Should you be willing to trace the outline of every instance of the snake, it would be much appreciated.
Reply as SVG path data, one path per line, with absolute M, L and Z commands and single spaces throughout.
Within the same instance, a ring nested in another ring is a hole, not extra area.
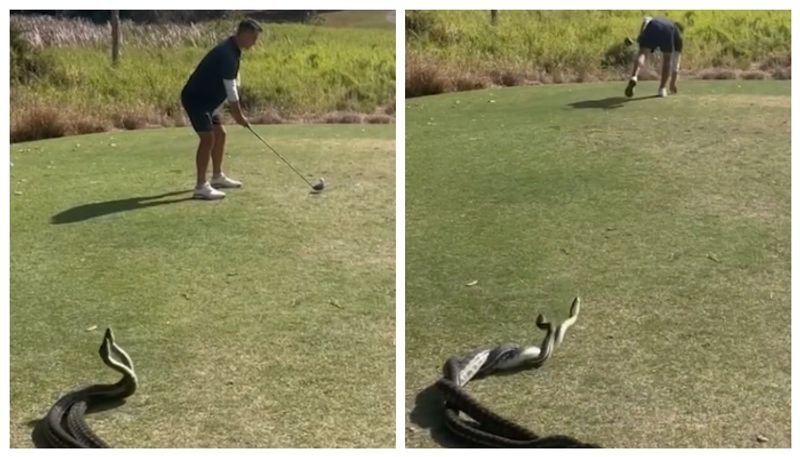
M 95 384 L 72 391 L 64 395 L 55 402 L 44 418 L 37 423 L 34 434 L 38 439 L 37 446 L 57 448 L 110 448 L 107 442 L 95 434 L 85 421 L 85 415 L 88 410 L 105 403 L 122 400 L 134 394 L 138 386 L 138 382 L 131 357 L 116 342 L 112 331 L 109 327 L 105 333 L 99 351 L 100 357 L 104 364 L 121 375 L 121 379 L 113 384 Z
M 506 344 L 491 348 L 482 348 L 464 357 L 451 357 L 445 363 L 442 377 L 434 384 L 444 396 L 445 403 L 443 424 L 448 431 L 472 445 L 482 447 L 522 448 L 566 447 L 600 447 L 594 444 L 586 443 L 565 435 L 540 436 L 520 425 L 495 413 L 481 404 L 464 390 L 466 384 L 477 377 L 484 377 L 496 372 L 513 369 L 539 368 L 551 358 L 555 349 L 563 342 L 567 331 L 577 320 L 580 309 L 580 298 L 576 297 L 571 304 L 569 317 L 557 326 L 550 322 L 542 313 L 537 317 L 536 326 L 546 333 L 540 345 L 521 346 L 512 344 Z M 462 417 L 461 413 L 471 418 L 471 421 Z

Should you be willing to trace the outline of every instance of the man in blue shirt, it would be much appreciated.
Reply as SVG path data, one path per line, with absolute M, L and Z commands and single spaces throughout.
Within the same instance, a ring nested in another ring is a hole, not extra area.
M 230 111 L 234 119 L 239 125 L 248 126 L 249 122 L 242 112 L 238 94 L 240 54 L 243 49 L 249 49 L 255 44 L 262 29 L 255 20 L 245 19 L 239 23 L 236 34 L 217 45 L 203 58 L 186 83 L 181 93 L 181 100 L 193 127 L 200 139 L 196 157 L 197 181 L 194 193 L 195 198 L 211 200 L 224 198 L 225 193 L 217 189 L 242 187 L 242 183 L 226 176 L 222 170 L 226 133 L 222 125 L 219 110 L 220 105 L 227 100 Z M 209 160 L 213 166 L 212 178 L 209 183 L 206 176 Z
M 632 97 L 638 80 L 639 69 L 645 64 L 647 56 L 652 54 L 657 48 L 661 51 L 663 59 L 661 78 L 658 94 L 661 97 L 666 97 L 668 93 L 666 88 L 667 80 L 670 79 L 670 93 L 677 93 L 677 80 L 683 43 L 682 34 L 683 28 L 680 23 L 675 23 L 665 18 L 644 17 L 637 41 L 639 45 L 639 52 L 635 62 L 632 75 L 629 80 L 625 93 L 626 97 Z

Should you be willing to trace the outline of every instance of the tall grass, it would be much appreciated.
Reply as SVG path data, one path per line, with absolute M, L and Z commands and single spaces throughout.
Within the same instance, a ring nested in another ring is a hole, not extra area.
M 26 18 L 14 20 L 40 59 L 48 63 L 48 71 L 22 84 L 12 84 L 12 138 L 27 116 L 35 116 L 36 107 L 55 106 L 66 112 L 96 117 L 116 126 L 180 124 L 183 115 L 179 100 L 181 87 L 202 57 L 214 44 L 228 36 L 235 24 L 230 20 L 200 25 L 135 25 L 125 22 L 120 66 L 113 68 L 110 62 L 109 30 L 105 27 L 78 20 Z M 256 120 L 280 121 L 298 119 L 316 119 L 326 122 L 334 118 L 329 115 L 336 112 L 368 114 L 377 113 L 381 119 L 394 111 L 395 71 L 395 42 L 392 30 L 333 28 L 304 25 L 269 24 L 256 47 L 243 53 L 241 69 L 241 97 L 246 111 Z M 138 120 L 122 122 L 123 118 Z
M 784 76 L 790 64 L 791 46 L 790 11 L 500 11 L 498 25 L 491 26 L 489 11 L 411 11 L 406 13 L 407 51 L 406 87 L 412 89 L 430 79 L 430 66 L 436 67 L 443 81 L 437 81 L 436 86 L 457 87 L 455 80 L 469 74 L 488 79 L 497 84 L 511 85 L 528 82 L 555 82 L 618 78 L 629 70 L 635 48 L 621 45 L 626 37 L 636 37 L 642 16 L 647 14 L 666 16 L 685 25 L 682 66 L 689 75 L 715 67 L 741 71 L 757 69 Z M 500 77 L 503 73 L 517 75 L 513 77 Z

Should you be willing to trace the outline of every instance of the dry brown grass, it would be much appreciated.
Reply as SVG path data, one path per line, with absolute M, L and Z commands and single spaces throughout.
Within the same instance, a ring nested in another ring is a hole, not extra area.
M 337 112 L 325 114 L 322 118 L 322 122 L 330 124 L 357 124 L 362 122 L 362 114 L 355 112 L 346 111 L 344 112 Z
M 769 79 L 770 75 L 764 71 L 758 70 L 750 70 L 744 71 L 740 74 L 741 79 L 750 80 L 760 80 Z
M 600 69 L 582 68 L 578 70 L 567 68 L 529 68 L 517 64 L 505 66 L 479 67 L 462 67 L 457 64 L 444 61 L 437 62 L 428 57 L 409 54 L 406 61 L 406 98 L 429 95 L 453 91 L 468 91 L 500 86 L 511 86 L 544 84 L 577 83 L 619 80 L 623 75 L 627 75 L 627 69 Z M 680 76 L 684 79 L 726 80 L 737 79 L 757 80 L 776 79 L 791 79 L 791 67 L 787 65 L 787 60 L 783 59 L 754 65 L 748 70 L 724 68 L 691 69 L 682 71 Z M 656 59 L 640 70 L 639 81 L 650 81 L 659 79 L 660 60 Z
M 282 124 L 286 122 L 283 116 L 277 111 L 273 109 L 269 109 L 261 112 L 249 117 L 250 121 L 257 124 Z
M 736 70 L 721 68 L 712 68 L 703 70 L 699 74 L 699 78 L 705 80 L 728 80 L 737 79 L 737 72 Z
M 56 106 L 52 104 L 34 100 L 26 100 L 25 102 L 11 103 L 18 107 L 11 111 L 10 142 L 19 142 L 81 134 L 96 133 L 110 130 L 115 127 L 113 121 L 107 117 L 89 111 L 67 106 Z
M 487 77 L 471 73 L 467 74 L 457 75 L 453 83 L 453 85 L 456 91 L 465 91 L 483 89 L 491 86 L 492 84 L 491 80 Z
M 392 123 L 393 119 L 391 116 L 385 114 L 381 114 L 371 114 L 364 117 L 364 121 L 369 124 L 388 124 Z
M 772 69 L 772 78 L 778 80 L 787 80 L 791 79 L 791 66 L 785 67 L 780 67 Z
M 53 104 L 27 98 L 23 100 L 12 100 L 10 139 L 12 143 L 108 131 L 113 129 L 130 130 L 163 127 L 184 127 L 189 124 L 182 110 L 172 110 L 167 114 L 153 106 L 109 106 L 100 111 L 84 107 L 64 106 L 57 107 Z M 348 111 L 318 114 L 312 113 L 285 115 L 271 108 L 248 116 L 253 124 L 309 123 L 346 124 L 366 123 L 371 124 L 389 124 L 394 122 L 395 104 L 390 105 L 370 114 Z M 231 121 L 228 114 L 224 112 L 223 119 L 226 123 Z
M 381 111 L 385 114 L 390 116 L 394 116 L 396 113 L 396 101 L 393 97 L 390 102 L 385 105 Z
M 437 64 L 419 56 L 413 55 L 408 55 L 406 62 L 406 76 L 405 93 L 406 97 L 412 97 L 428 95 L 433 95 L 445 92 L 448 88 L 445 77 Z
M 111 37 L 110 24 L 95 24 L 85 19 L 69 19 L 44 16 L 27 16 L 13 15 L 9 18 L 11 24 L 23 31 L 25 37 L 35 48 L 77 46 L 110 46 Z M 121 23 L 121 32 L 126 46 L 145 47 L 171 47 L 186 43 L 196 46 L 214 43 L 219 37 L 215 31 L 206 27 L 199 27 L 193 24 L 135 24 L 124 19 Z
M 492 82 L 497 85 L 511 87 L 523 84 L 525 80 L 523 73 L 517 69 L 511 68 L 503 68 L 491 72 L 490 75 Z
M 66 118 L 63 111 L 52 106 L 46 105 L 31 105 L 12 112 L 11 117 L 10 140 L 12 142 L 29 141 L 44 138 L 55 138 L 64 136 L 70 133 L 71 127 L 65 120 Z

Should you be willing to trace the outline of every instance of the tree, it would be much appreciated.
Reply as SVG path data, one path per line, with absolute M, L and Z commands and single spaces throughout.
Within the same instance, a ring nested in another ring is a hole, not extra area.
M 490 10 L 491 19 L 491 23 L 493 26 L 497 24 L 497 22 L 498 10 Z
M 119 19 L 119 10 L 111 10 L 111 21 L 112 43 L 112 66 L 117 66 L 119 59 L 120 36 Z

